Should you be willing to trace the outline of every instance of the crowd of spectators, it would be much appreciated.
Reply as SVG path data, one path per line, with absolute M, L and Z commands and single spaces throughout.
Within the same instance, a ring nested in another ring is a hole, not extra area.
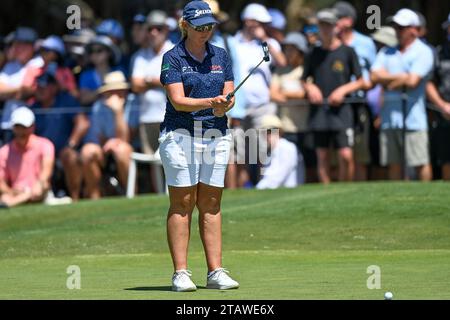
M 279 188 L 314 182 L 416 179 L 428 181 L 434 178 L 450 179 L 450 16 L 442 25 L 444 38 L 441 45 L 434 47 L 426 41 L 426 21 L 421 13 L 402 8 L 369 36 L 354 30 L 358 15 L 351 3 L 339 1 L 333 7 L 320 10 L 305 21 L 301 30 L 288 30 L 284 12 L 255 3 L 247 5 L 240 15 L 242 28 L 233 35 L 221 27 L 230 19 L 215 0 L 207 0 L 219 24 L 209 42 L 225 49 L 231 57 L 236 84 L 241 81 L 262 57 L 261 42 L 267 42 L 271 59 L 269 64 L 264 62 L 236 94 L 236 105 L 227 115 L 234 134 L 233 150 L 226 178 L 226 188 Z M 74 201 L 84 198 L 97 199 L 105 195 L 124 194 L 132 151 L 157 156 L 159 131 L 166 109 L 166 95 L 160 81 L 162 56 L 183 38 L 175 23 L 179 17 L 169 17 L 165 11 L 155 10 L 147 14 L 137 13 L 130 29 L 133 52 L 124 52 L 125 28 L 115 19 L 104 20 L 94 28 L 83 28 L 62 36 L 50 35 L 42 39 L 31 27 L 19 27 L 3 38 L 0 50 L 0 96 L 1 118 L 0 181 L 1 207 L 9 207 L 26 202 L 43 201 L 50 191 L 56 198 L 67 198 Z M 267 158 L 255 164 L 248 164 L 248 129 L 266 129 L 271 131 L 255 138 L 268 150 Z M 155 190 L 155 170 L 148 170 L 150 190 Z

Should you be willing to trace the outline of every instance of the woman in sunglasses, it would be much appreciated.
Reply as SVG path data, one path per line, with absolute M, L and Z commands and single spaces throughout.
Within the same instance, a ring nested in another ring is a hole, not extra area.
M 108 36 L 96 36 L 86 47 L 86 51 L 88 55 L 90 66 L 80 74 L 79 84 L 80 90 L 80 101 L 82 105 L 89 106 L 93 105 L 98 98 L 98 90 L 103 84 L 105 75 L 113 71 L 122 71 L 118 65 L 121 59 L 121 54 L 120 50 L 112 41 Z
M 226 112 L 234 106 L 234 100 L 227 101 L 226 95 L 234 90 L 231 62 L 225 50 L 214 46 L 208 42 L 217 23 L 208 4 L 203 1 L 192 1 L 185 6 L 180 24 L 183 38 L 178 44 L 164 55 L 160 79 L 165 88 L 168 99 L 165 118 L 161 125 L 160 144 L 160 154 L 169 188 L 170 204 L 167 222 L 168 242 L 175 270 L 172 280 L 172 291 L 196 291 L 196 286 L 190 279 L 191 273 L 187 269 L 187 256 L 193 208 L 197 207 L 199 211 L 199 229 L 206 256 L 208 271 L 206 288 L 223 290 L 239 288 L 239 284 L 228 276 L 228 272 L 222 266 L 221 211 L 220 206 L 225 174 L 230 154 L 231 134 L 228 133 Z

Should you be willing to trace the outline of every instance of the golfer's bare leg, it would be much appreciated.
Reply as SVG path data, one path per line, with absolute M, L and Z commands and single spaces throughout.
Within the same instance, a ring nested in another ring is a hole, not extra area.
M 329 169 L 329 150 L 324 148 L 318 148 L 316 149 L 317 161 L 317 170 L 320 183 L 321 182 L 325 184 L 329 184 L 330 182 Z
M 185 269 L 187 269 L 187 263 L 188 247 L 190 235 L 190 228 L 192 216 L 192 212 L 196 204 L 197 186 L 183 188 L 169 187 L 170 205 L 167 221 L 167 232 L 168 242 L 172 258 L 175 271 Z
M 203 244 L 206 256 L 208 271 L 210 272 L 222 267 L 222 241 L 221 210 L 220 206 L 222 195 L 222 188 L 213 187 L 201 183 L 198 185 L 197 198 L 197 207 L 199 211 L 199 226 L 200 234 Z
M 342 148 L 338 150 L 339 166 L 339 181 L 344 182 L 353 181 L 355 168 L 354 170 L 353 150 L 350 148 Z

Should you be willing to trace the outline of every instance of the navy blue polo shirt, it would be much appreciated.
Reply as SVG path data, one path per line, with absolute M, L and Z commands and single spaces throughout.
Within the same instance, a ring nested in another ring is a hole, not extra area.
M 184 91 L 186 97 L 195 98 L 212 98 L 223 94 L 224 83 L 230 81 L 234 81 L 231 62 L 227 53 L 224 49 L 212 45 L 208 42 L 206 45 L 206 52 L 207 54 L 202 63 L 193 58 L 188 52 L 185 47 L 185 41 L 183 40 L 164 55 L 163 60 L 160 80 L 163 85 L 175 83 L 183 83 Z M 194 121 L 201 121 L 203 135 L 207 129 L 215 129 L 220 130 L 224 135 L 227 129 L 227 117 L 215 117 L 213 114 L 213 109 L 208 109 L 190 113 L 177 111 L 167 98 L 166 112 L 164 121 L 161 125 L 161 132 L 166 131 L 173 131 L 179 129 L 187 129 L 193 137 L 194 135 Z

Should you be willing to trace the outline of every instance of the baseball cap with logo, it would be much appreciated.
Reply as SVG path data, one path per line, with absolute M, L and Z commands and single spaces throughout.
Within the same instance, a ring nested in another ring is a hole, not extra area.
M 35 116 L 33 112 L 28 108 L 24 106 L 20 107 L 13 111 L 12 115 L 11 116 L 11 122 L 12 126 L 19 125 L 23 126 L 27 128 L 31 127 L 34 124 L 35 120 Z
M 255 20 L 261 23 L 270 23 L 272 22 L 272 18 L 266 7 L 260 4 L 252 3 L 245 7 L 241 15 L 241 19 L 244 20 Z
M 420 25 L 420 20 L 418 15 L 413 11 L 409 9 L 403 8 L 405 9 L 400 9 L 393 17 L 389 19 L 390 21 L 391 22 L 403 27 L 419 27 Z
M 212 10 L 206 2 L 196 0 L 198 1 L 191 1 L 184 7 L 183 12 L 183 19 L 189 23 L 194 26 L 202 26 L 212 24 L 217 24 L 218 22 L 214 17 Z

